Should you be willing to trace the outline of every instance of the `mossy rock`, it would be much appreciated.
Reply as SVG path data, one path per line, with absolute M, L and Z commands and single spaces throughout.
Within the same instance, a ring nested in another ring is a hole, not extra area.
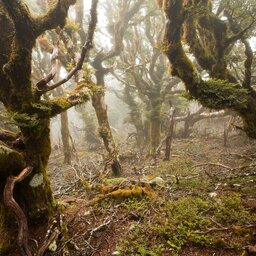
M 4 144 L 0 144 L 0 173 L 8 173 L 12 172 L 13 173 L 16 171 L 21 170 L 24 168 L 25 164 L 24 156 L 20 153 L 8 147 Z

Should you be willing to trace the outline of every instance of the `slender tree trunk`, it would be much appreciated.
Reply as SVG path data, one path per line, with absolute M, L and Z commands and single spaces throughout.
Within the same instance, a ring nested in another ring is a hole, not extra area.
M 60 113 L 61 127 L 61 138 L 63 147 L 64 161 L 65 164 L 70 164 L 71 162 L 71 155 L 70 136 L 68 121 L 68 115 L 67 111 Z M 65 94 L 63 90 L 64 89 L 60 87 L 56 89 L 56 96 L 62 96 Z M 54 81 L 59 81 L 60 79 L 60 68 L 58 65 L 57 70 L 57 72 Z
M 145 120 L 144 123 L 144 131 L 145 143 L 148 147 L 150 144 L 150 139 L 151 137 L 150 132 L 151 134 L 150 129 L 150 122 L 149 120 Z
M 109 123 L 108 119 L 107 110 L 107 106 L 105 103 L 104 95 L 100 92 L 98 92 L 93 95 L 92 99 L 92 103 L 96 113 L 99 126 L 99 134 L 103 141 L 106 149 L 109 154 L 109 161 L 113 174 L 117 176 L 121 174 L 121 166 L 119 162 L 118 156 L 118 152 L 114 141 Z
M 160 119 L 156 118 L 154 118 L 151 122 L 151 152 L 154 154 L 155 151 L 160 142 Z
M 184 121 L 184 125 L 183 136 L 184 138 L 188 138 L 190 134 L 189 127 L 190 129 L 190 118 L 191 120 L 190 116 L 190 112 L 188 109 L 188 114 L 186 119 Z
M 145 144 L 145 140 L 144 136 L 143 125 L 139 125 L 141 126 L 136 126 L 138 127 L 134 126 L 136 127 L 137 139 L 137 144 L 140 150 L 142 149 Z
M 169 120 L 169 124 L 167 133 L 166 138 L 166 143 L 165 156 L 165 160 L 169 161 L 170 159 L 171 146 L 173 134 L 174 120 L 174 109 L 172 106 L 170 110 Z
M 71 150 L 69 138 L 70 134 L 69 132 L 68 121 L 68 116 L 67 111 L 60 113 L 61 123 L 61 133 L 63 146 L 64 158 L 64 163 L 66 164 L 70 164 L 71 162 Z
M 150 154 L 153 155 L 156 153 L 157 152 L 155 152 L 160 143 L 161 122 L 161 116 L 160 118 L 161 113 L 158 100 L 153 100 L 152 103 L 152 108 L 150 116 Z
M 232 124 L 234 121 L 234 116 L 231 116 L 227 124 L 224 124 L 224 131 L 223 135 L 224 139 L 224 147 L 227 147 L 228 141 L 228 136 L 232 128 Z
M 92 104 L 95 110 L 99 126 L 99 134 L 102 139 L 104 143 L 104 145 L 109 155 L 109 159 L 108 163 L 110 164 L 112 171 L 115 176 L 119 176 L 120 175 L 122 170 L 121 166 L 119 162 L 118 152 L 112 133 L 109 123 L 108 119 L 107 106 L 105 102 L 105 97 L 104 92 L 100 91 L 95 91 L 92 97 Z M 106 72 L 100 63 L 98 67 L 96 64 L 96 70 L 95 74 L 97 81 L 97 85 L 104 87 L 104 77 L 106 73 Z
M 145 144 L 144 129 L 142 120 L 140 115 L 136 114 L 130 113 L 131 117 L 131 122 L 134 126 L 136 130 L 136 131 L 137 138 L 136 139 L 138 148 L 141 149 L 142 149 L 142 148 Z

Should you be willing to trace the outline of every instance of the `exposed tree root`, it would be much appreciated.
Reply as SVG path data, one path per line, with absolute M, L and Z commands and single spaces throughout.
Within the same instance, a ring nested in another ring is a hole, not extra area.
M 18 230 L 17 243 L 19 247 L 21 255 L 24 256 L 31 256 L 33 255 L 31 251 L 30 250 L 28 243 L 28 227 L 27 218 L 25 214 L 14 198 L 13 195 L 14 188 L 16 184 L 22 181 L 32 172 L 33 168 L 33 167 L 29 166 L 22 170 L 22 172 L 17 176 L 8 176 L 6 184 L 4 190 L 3 197 L 5 206 L 13 212 L 15 216 L 18 223 Z M 49 247 L 50 244 L 58 237 L 59 233 L 58 229 L 55 229 L 52 233 L 50 237 L 45 240 L 40 248 L 38 249 L 37 256 L 43 256 L 45 252 Z
M 8 176 L 6 184 L 4 190 L 3 197 L 5 206 L 11 210 L 15 215 L 18 225 L 19 230 L 18 231 L 17 243 L 20 249 L 21 255 L 24 256 L 32 256 L 32 254 L 29 248 L 28 243 L 28 228 L 27 219 L 25 214 L 21 208 L 17 203 L 13 197 L 13 194 L 14 186 L 18 183 L 22 181 L 32 172 L 33 168 L 33 167 L 29 166 L 22 170 L 22 172 L 17 176 Z

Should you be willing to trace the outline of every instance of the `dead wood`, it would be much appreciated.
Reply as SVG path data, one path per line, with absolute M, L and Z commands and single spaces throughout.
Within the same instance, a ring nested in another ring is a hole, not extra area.
M 201 167 L 206 166 L 208 165 L 221 167 L 227 169 L 231 171 L 232 170 L 233 170 L 235 169 L 231 167 L 220 163 L 199 163 L 201 164 L 194 165 L 193 168 L 197 167 Z
M 59 234 L 59 230 L 56 228 L 52 233 L 50 237 L 44 241 L 44 242 L 41 247 L 40 247 L 36 256 L 43 256 L 46 251 L 54 240 L 57 239 L 57 238 Z
M 256 225 L 254 224 L 249 224 L 251 225 L 239 226 L 223 227 L 214 228 L 210 228 L 204 231 L 196 231 L 192 233 L 197 234 L 207 234 L 212 232 L 225 231 L 231 231 L 229 230 L 234 231 L 238 230 L 247 229 L 256 228 Z

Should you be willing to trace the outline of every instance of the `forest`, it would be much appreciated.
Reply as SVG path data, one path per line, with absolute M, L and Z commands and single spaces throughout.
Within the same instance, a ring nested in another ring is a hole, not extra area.
M 256 39 L 256 0 L 42 0 L 0 0 L 0 246 L 0 256 L 112 256 L 245 256 L 256 255 Z

